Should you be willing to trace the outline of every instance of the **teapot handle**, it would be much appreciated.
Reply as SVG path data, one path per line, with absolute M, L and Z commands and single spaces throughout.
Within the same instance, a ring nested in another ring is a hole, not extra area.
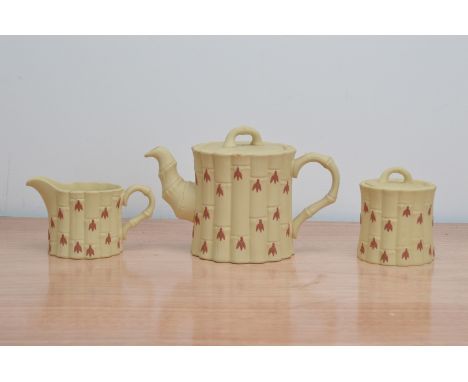
M 296 158 L 293 162 L 292 174 L 294 178 L 297 178 L 299 172 L 303 165 L 307 163 L 316 162 L 320 164 L 330 172 L 332 176 L 332 184 L 330 189 L 326 196 L 320 200 L 308 206 L 298 215 L 293 220 L 293 227 L 292 232 L 293 238 L 296 238 L 300 227 L 304 221 L 311 217 L 321 209 L 335 202 L 336 200 L 339 187 L 340 179 L 339 171 L 335 163 L 331 157 L 316 153 L 307 153 L 300 157 Z
M 153 194 L 149 187 L 141 185 L 134 185 L 126 189 L 122 197 L 123 206 L 126 206 L 129 196 L 134 193 L 138 191 L 142 193 L 147 197 L 149 202 L 147 208 L 142 212 L 128 221 L 123 227 L 123 239 L 126 239 L 127 233 L 129 229 L 135 226 L 145 219 L 151 217 L 154 211 L 155 207 L 155 199 Z
M 259 132 L 253 128 L 246 126 L 241 126 L 231 130 L 226 137 L 224 142 L 223 147 L 227 148 L 231 148 L 236 146 L 235 140 L 237 136 L 242 135 L 250 135 L 252 138 L 251 145 L 263 145 L 263 142 Z

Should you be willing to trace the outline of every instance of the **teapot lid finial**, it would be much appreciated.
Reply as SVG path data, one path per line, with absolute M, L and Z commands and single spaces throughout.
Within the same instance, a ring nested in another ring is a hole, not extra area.
M 295 151 L 294 147 L 288 145 L 275 143 L 264 142 L 259 132 L 254 128 L 247 126 L 241 126 L 231 130 L 227 135 L 223 142 L 213 142 L 195 145 L 192 149 L 197 152 L 208 154 L 227 155 L 244 155 L 246 156 L 251 155 L 258 156 L 279 155 L 289 153 L 293 154 Z M 248 135 L 252 138 L 250 142 L 235 141 L 239 135 Z

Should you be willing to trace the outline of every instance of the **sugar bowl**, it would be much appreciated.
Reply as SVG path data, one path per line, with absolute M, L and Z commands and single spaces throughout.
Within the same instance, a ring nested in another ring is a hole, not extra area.
M 366 180 L 360 183 L 361 194 L 360 233 L 357 251 L 358 258 L 367 262 L 376 264 L 401 266 L 420 265 L 433 262 L 435 251 L 433 239 L 433 205 L 436 186 L 428 182 L 420 180 L 414 180 L 411 174 L 403 168 L 396 167 L 385 170 L 379 179 Z M 401 174 L 404 179 L 390 179 L 391 174 Z

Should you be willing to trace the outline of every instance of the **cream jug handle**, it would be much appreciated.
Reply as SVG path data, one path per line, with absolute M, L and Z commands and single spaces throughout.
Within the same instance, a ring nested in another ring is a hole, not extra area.
M 335 202 L 336 201 L 340 180 L 339 170 L 331 157 L 316 153 L 307 153 L 300 157 L 296 158 L 293 162 L 292 173 L 294 178 L 297 178 L 299 172 L 303 165 L 307 163 L 316 162 L 320 164 L 330 172 L 332 176 L 332 185 L 327 195 L 323 198 L 307 207 L 297 216 L 293 219 L 293 231 L 292 229 L 293 238 L 296 238 L 300 227 L 304 221 L 312 216 L 321 209 Z
M 147 208 L 142 212 L 125 223 L 123 227 L 123 239 L 126 239 L 127 233 L 129 229 L 135 226 L 145 219 L 151 217 L 154 211 L 155 207 L 155 199 L 153 194 L 149 187 L 141 185 L 133 185 L 126 190 L 123 194 L 122 199 L 123 206 L 126 206 L 130 195 L 138 191 L 142 193 L 147 197 L 149 202 Z
M 253 128 L 246 126 L 241 126 L 231 130 L 226 137 L 223 147 L 227 148 L 236 146 L 235 140 L 237 136 L 242 135 L 250 135 L 252 138 L 251 145 L 263 145 L 263 142 L 259 132 Z

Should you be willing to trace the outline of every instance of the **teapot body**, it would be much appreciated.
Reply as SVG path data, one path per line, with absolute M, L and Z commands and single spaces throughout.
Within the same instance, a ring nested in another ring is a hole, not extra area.
M 220 155 L 202 152 L 194 148 L 195 178 L 195 212 L 193 220 L 193 236 L 191 250 L 193 255 L 218 262 L 247 263 L 261 263 L 285 259 L 293 256 L 292 213 L 292 165 L 295 153 L 293 149 L 281 154 L 256 156 L 252 155 Z

